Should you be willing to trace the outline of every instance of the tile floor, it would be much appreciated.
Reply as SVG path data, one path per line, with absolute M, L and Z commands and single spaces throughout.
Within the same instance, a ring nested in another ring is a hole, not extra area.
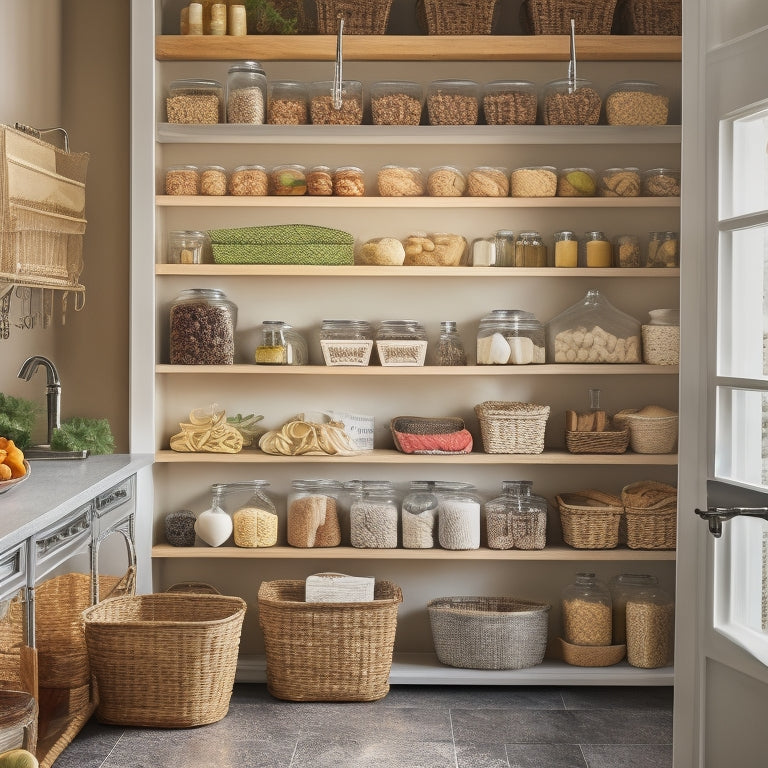
M 236 684 L 228 715 L 220 722 L 198 728 L 179 730 L 161 730 L 104 726 L 92 719 L 55 762 L 55 768 L 236 768 L 556 768 L 670 768 L 672 764 L 672 687 L 543 687 L 393 686 L 385 699 L 370 703 L 295 703 L 273 699 L 262 684 Z

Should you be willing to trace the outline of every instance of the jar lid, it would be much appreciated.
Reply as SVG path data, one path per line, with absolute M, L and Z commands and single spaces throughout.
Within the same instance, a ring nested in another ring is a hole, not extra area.
M 206 238 L 206 233 L 202 231 L 188 230 L 174 230 L 169 232 L 169 236 L 173 236 L 195 238 Z
M 486 92 L 492 91 L 525 90 L 534 90 L 536 87 L 535 83 L 525 80 L 505 80 L 502 79 L 489 82 L 485 85 Z
M 241 171 L 260 171 L 265 172 L 265 167 L 260 165 L 240 165 L 233 168 L 234 172 Z
M 179 171 L 192 171 L 196 172 L 199 170 L 197 166 L 186 164 L 181 165 L 172 165 L 167 167 L 166 172 Z
M 265 71 L 259 62 L 251 60 L 245 61 L 234 64 L 229 68 L 228 72 L 231 73 L 245 72 L 250 73 L 257 73 L 265 76 Z
M 169 86 L 169 91 L 198 90 L 216 90 L 223 89 L 222 84 L 216 80 L 212 80 L 199 78 L 192 78 L 188 79 L 181 79 L 171 82 Z

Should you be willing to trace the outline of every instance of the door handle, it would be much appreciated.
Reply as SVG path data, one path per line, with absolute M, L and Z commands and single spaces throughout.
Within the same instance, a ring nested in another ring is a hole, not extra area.
M 695 509 L 696 514 L 703 519 L 707 520 L 709 531 L 715 538 L 719 538 L 722 534 L 722 523 L 737 516 L 743 516 L 754 517 L 768 520 L 768 507 L 710 507 L 705 510 Z

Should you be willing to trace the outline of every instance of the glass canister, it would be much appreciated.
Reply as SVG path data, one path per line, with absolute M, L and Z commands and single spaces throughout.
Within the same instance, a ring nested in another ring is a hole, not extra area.
M 362 169 L 356 166 L 343 166 L 335 169 L 332 174 L 332 191 L 334 195 L 346 197 L 360 197 L 365 195 L 365 186 L 364 173 Z
M 513 169 L 510 175 L 510 196 L 515 197 L 529 197 L 533 198 L 548 197 L 556 197 L 558 179 L 556 167 L 548 166 L 529 166 Z
M 337 505 L 343 485 L 337 481 L 316 479 L 314 480 L 294 480 L 287 501 L 287 541 L 290 546 L 306 548 L 323 547 L 334 547 L 340 545 L 341 535 Z
M 544 88 L 543 105 L 543 121 L 545 125 L 595 125 L 599 123 L 602 105 L 602 97 L 591 81 L 583 78 L 576 78 L 572 80 L 566 79 L 550 81 Z
M 174 264 L 200 264 L 203 260 L 203 253 L 207 235 L 203 231 L 180 230 L 168 232 L 168 243 L 167 262 Z
M 402 540 L 403 547 L 409 549 L 426 549 L 433 548 L 437 545 L 438 523 L 438 499 L 435 491 L 436 483 L 432 481 L 411 481 L 409 491 L 403 499 L 401 512 Z
M 480 87 L 478 83 L 471 80 L 450 79 L 431 81 L 427 91 L 427 108 L 429 124 L 433 126 L 440 125 L 476 125 L 479 119 Z
M 254 124 L 260 125 L 265 123 L 267 99 L 267 80 L 264 71 L 259 62 L 253 61 L 243 61 L 233 65 L 228 69 L 227 84 L 227 123 Z
M 643 359 L 645 363 L 656 365 L 679 365 L 680 330 L 679 321 L 679 309 L 656 309 L 649 312 L 650 319 L 647 324 L 643 324 L 641 329 L 642 335 Z
M 521 232 L 515 241 L 515 246 L 514 267 L 538 268 L 547 266 L 547 249 L 539 232 L 530 231 L 532 232 Z
M 229 177 L 228 188 L 229 194 L 236 196 L 266 196 L 268 193 L 268 176 L 265 168 L 260 165 L 251 164 L 249 165 L 242 165 L 235 167 Z
M 436 492 L 438 499 L 438 538 L 440 547 L 451 550 L 465 550 L 478 549 L 480 545 L 480 522 L 481 502 L 473 485 L 462 483 L 441 482 L 436 485 Z
M 511 267 L 515 266 L 515 244 L 516 236 L 513 230 L 500 230 L 495 233 L 494 240 L 495 250 L 494 248 L 495 257 L 492 265 L 498 267 Z
M 645 589 L 658 586 L 658 578 L 649 574 L 640 574 L 626 573 L 614 576 L 609 581 L 609 588 L 611 593 L 612 601 L 613 643 L 621 644 L 626 642 L 626 605 L 631 596 Z
M 307 194 L 311 196 L 329 196 L 333 195 L 333 174 L 330 166 L 318 165 L 310 168 L 306 175 L 306 184 Z
M 492 311 L 481 319 L 477 336 L 477 365 L 532 364 L 544 364 L 546 359 L 544 326 L 531 313 L 520 310 L 498 310 Z
M 398 525 L 399 511 L 397 495 L 391 481 L 370 481 L 363 484 L 359 497 L 353 499 L 350 508 L 350 539 L 352 547 L 382 549 L 396 548 L 398 543 Z
M 502 495 L 484 504 L 488 547 L 494 549 L 541 550 L 546 544 L 547 500 L 532 493 L 532 481 L 502 481 Z
M 536 124 L 538 100 L 536 87 L 534 83 L 529 81 L 521 81 L 497 80 L 486 84 L 483 90 L 482 104 L 485 120 L 488 125 L 531 125 Z
M 382 81 L 371 84 L 370 97 L 372 119 L 373 125 L 401 125 L 416 126 L 420 124 L 423 104 L 423 88 L 421 84 L 409 81 Z
M 680 171 L 666 168 L 657 168 L 643 172 L 643 194 L 647 196 L 656 197 L 679 197 L 681 192 L 680 181 Z
M 570 231 L 563 231 L 554 233 L 554 266 L 558 268 L 574 268 L 578 266 L 578 241 L 574 232 Z
M 226 543 L 232 535 L 233 529 L 233 518 L 222 508 L 222 499 L 225 489 L 224 484 L 212 484 L 211 489 L 211 506 L 197 515 L 194 526 L 195 533 L 200 540 L 212 547 L 217 547 Z
M 379 325 L 376 331 L 376 348 L 381 366 L 423 366 L 425 361 L 427 346 L 427 338 L 425 330 L 421 323 L 411 320 L 384 320 Z
M 200 194 L 210 196 L 223 196 L 227 194 L 227 174 L 224 167 L 217 165 L 208 165 L 200 168 Z
M 429 196 L 446 197 L 450 197 L 463 196 L 466 191 L 467 185 L 467 180 L 465 174 L 459 169 L 453 166 L 444 165 L 431 168 L 428 173 L 426 187 L 426 192 Z
M 342 546 L 351 546 L 351 528 L 350 517 L 352 504 L 358 499 L 362 497 L 362 491 L 364 483 L 369 482 L 357 479 L 343 482 L 337 501 L 337 516 L 339 521 L 340 533 L 341 538 L 340 542 Z
M 674 605 L 672 597 L 657 585 L 650 585 L 628 596 L 626 607 L 626 630 L 627 660 L 630 665 L 642 668 L 657 668 L 672 665 L 674 650 Z
M 194 165 L 174 165 L 168 167 L 166 171 L 164 191 L 166 195 L 196 195 L 200 194 L 200 176 L 198 167 Z
M 591 231 L 586 233 L 582 242 L 581 255 L 581 262 L 580 266 L 594 268 L 607 268 L 612 266 L 612 253 L 611 244 L 602 231 Z
M 645 266 L 654 268 L 658 267 L 665 268 L 672 268 L 679 267 L 680 263 L 679 244 L 679 237 L 677 232 L 668 231 L 666 232 L 653 232 L 649 233 L 649 238 L 647 254 Z
M 594 572 L 582 572 L 576 574 L 575 581 L 563 589 L 561 600 L 563 639 L 567 642 L 575 645 L 596 646 L 607 646 L 612 644 L 612 604 L 611 595 L 607 585 L 597 579 Z
M 573 362 L 580 363 L 641 363 L 641 335 L 640 322 L 613 306 L 599 290 L 591 289 L 580 302 L 576 303 L 549 321 L 546 328 L 547 346 L 547 356 L 550 362 L 561 363 Z
M 472 261 L 472 266 L 479 267 L 486 267 L 495 266 L 496 262 L 496 253 L 495 238 L 490 237 L 484 238 L 476 238 L 472 243 L 471 253 Z
M 306 365 L 308 361 L 307 345 L 302 336 L 289 325 L 282 321 L 265 320 L 262 324 L 262 343 L 256 348 L 255 359 L 257 364 L 286 365 Z
M 168 513 L 165 517 L 165 534 L 166 540 L 171 546 L 180 547 L 194 547 L 196 535 L 194 529 L 196 518 L 193 512 L 188 509 L 182 509 Z
M 170 364 L 175 365 L 232 365 L 234 361 L 234 335 L 237 317 L 237 307 L 233 302 L 229 301 L 223 291 L 216 289 L 185 289 L 175 298 L 170 307 Z
M 641 192 L 641 174 L 639 168 L 632 167 L 624 168 L 609 168 L 600 172 L 598 179 L 598 194 L 602 197 L 639 197 Z
M 605 99 L 605 113 L 607 125 L 641 126 L 658 125 L 666 125 L 669 117 L 669 97 L 665 88 L 658 83 L 638 80 L 627 80 L 616 83 L 610 87 Z
M 592 168 L 566 168 L 558 171 L 557 196 L 562 197 L 590 197 L 597 194 L 597 174 Z
M 620 268 L 637 268 L 641 266 L 641 251 L 639 238 L 635 235 L 624 234 L 613 237 L 612 244 L 613 266 Z
M 505 167 L 478 166 L 471 169 L 467 174 L 467 183 L 466 192 L 469 197 L 507 197 L 510 191 L 509 174 Z
M 441 321 L 440 326 L 440 333 L 437 348 L 437 365 L 446 366 L 462 366 L 467 364 L 467 359 L 465 349 L 455 321 Z
M 172 82 L 169 87 L 166 103 L 167 119 L 169 123 L 184 124 L 215 124 L 224 122 L 224 86 L 219 82 L 214 80 L 198 79 L 180 79 Z
M 373 331 L 371 325 L 366 321 L 358 320 L 324 319 L 320 331 L 320 343 L 326 366 L 368 366 L 373 346 Z
M 294 81 L 271 81 L 268 86 L 269 92 L 267 111 L 267 123 L 275 125 L 303 125 L 309 122 L 307 98 L 307 89 L 305 83 Z
M 377 172 L 377 187 L 379 195 L 383 197 L 409 197 L 425 195 L 426 187 L 424 176 L 420 168 L 394 165 L 385 165 Z
M 306 170 L 304 166 L 295 164 L 282 164 L 272 168 L 268 177 L 268 190 L 270 195 L 284 195 L 288 196 L 303 195 L 307 192 Z
M 247 502 L 239 506 L 233 514 L 233 524 L 234 542 L 236 546 L 249 548 L 268 547 L 276 545 L 278 532 L 278 519 L 275 507 L 266 492 L 270 482 L 259 480 L 254 480 L 246 482 L 230 484 L 230 487 L 246 488 L 251 490 L 251 495 Z
M 363 87 L 361 81 L 344 80 L 341 85 L 340 97 L 335 101 L 332 81 L 323 81 L 313 82 L 309 85 L 310 115 L 311 123 L 315 125 L 361 125 L 363 118 Z

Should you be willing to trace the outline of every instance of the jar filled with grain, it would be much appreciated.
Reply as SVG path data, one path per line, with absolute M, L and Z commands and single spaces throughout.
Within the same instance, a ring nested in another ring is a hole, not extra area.
M 334 95 L 334 83 L 330 81 L 319 81 L 311 83 L 309 87 L 310 115 L 310 122 L 315 125 L 361 125 L 363 118 L 363 87 L 361 81 L 345 80 L 341 82 L 341 92 Z
M 639 237 L 635 235 L 624 234 L 615 236 L 612 241 L 613 266 L 621 268 L 637 268 L 641 266 L 641 251 Z
M 298 164 L 282 164 L 273 167 L 268 176 L 268 191 L 270 195 L 289 196 L 305 195 L 307 191 L 306 168 Z
M 578 240 L 574 232 L 570 231 L 562 231 L 554 233 L 554 266 L 558 268 L 574 268 L 578 266 Z
M 644 362 L 653 365 L 679 365 L 680 330 L 679 321 L 679 309 L 657 309 L 649 311 L 650 322 L 642 325 L 643 357 Z
M 268 176 L 265 168 L 260 165 L 241 165 L 234 168 L 229 178 L 228 187 L 229 194 L 236 196 L 266 196 L 268 193 Z
M 210 196 L 223 196 L 227 194 L 227 173 L 224 167 L 217 165 L 208 165 L 200 168 L 200 194 Z
M 597 125 L 600 119 L 602 104 L 602 97 L 592 82 L 583 78 L 555 80 L 547 83 L 544 89 L 543 104 L 543 121 L 545 125 Z
M 269 81 L 268 88 L 267 124 L 276 125 L 303 125 L 309 123 L 309 118 L 307 94 L 307 88 L 304 83 L 295 81 Z
M 467 172 L 467 195 L 473 197 L 508 197 L 510 190 L 510 186 L 508 170 L 504 167 L 478 166 Z
M 164 191 L 166 195 L 196 195 L 200 194 L 200 175 L 198 167 L 194 165 L 174 165 L 168 167 L 166 171 Z
M 679 237 L 677 232 L 668 231 L 666 232 L 650 232 L 646 259 L 644 266 L 649 267 L 674 268 L 680 266 L 679 241 Z
M 310 168 L 306 175 L 306 184 L 307 194 L 311 196 L 329 196 L 333 195 L 333 174 L 331 168 L 325 165 L 317 165 Z
M 520 310 L 496 309 L 481 319 L 477 336 L 477 365 L 505 365 L 544 364 L 546 360 L 545 351 L 545 329 L 532 313 Z
M 460 170 L 453 166 L 438 166 L 431 169 L 428 174 L 427 183 L 427 194 L 431 196 L 446 197 L 462 196 L 466 193 L 467 181 L 465 174 Z
M 532 493 L 532 481 L 502 481 L 502 492 L 500 496 L 486 503 L 484 507 L 488 547 L 494 549 L 541 550 L 546 545 L 547 500 Z
M 598 194 L 602 197 L 638 197 L 641 193 L 642 180 L 639 168 L 633 167 L 609 168 L 602 171 L 598 174 Z
M 185 289 L 173 301 L 170 308 L 170 351 L 169 360 L 172 365 L 232 365 L 234 361 L 234 335 L 237 317 L 237 308 L 220 289 Z
M 247 502 L 238 507 L 233 514 L 233 524 L 234 542 L 236 546 L 251 548 L 276 546 L 278 534 L 278 519 L 274 505 L 265 490 L 271 485 L 266 481 L 260 480 L 254 480 L 243 483 L 237 483 L 229 484 L 229 488 L 236 488 L 246 487 L 251 490 L 251 495 Z
M 483 89 L 482 103 L 485 122 L 489 125 L 532 125 L 536 123 L 538 98 L 536 85 L 532 82 L 521 80 L 497 80 L 486 84 Z
M 290 546 L 306 548 L 323 547 L 334 547 L 340 544 L 341 536 L 337 506 L 342 487 L 338 481 L 319 479 L 312 480 L 294 480 L 291 484 L 292 488 L 287 500 L 287 541 Z
M 613 643 L 618 644 L 626 643 L 626 606 L 629 599 L 634 595 L 644 590 L 658 586 L 658 580 L 655 576 L 648 574 L 625 573 L 614 576 L 609 581 L 609 588 L 611 593 L 612 603 Z
M 566 642 L 576 645 L 595 646 L 607 646 L 612 644 L 612 604 L 611 595 L 607 585 L 597 579 L 595 573 L 589 572 L 576 573 L 575 581 L 563 589 L 561 603 L 563 638 Z
M 443 366 L 463 366 L 467 364 L 467 358 L 463 343 L 457 325 L 456 321 L 441 321 L 440 326 L 440 333 L 437 346 L 437 357 L 436 364 Z
M 362 486 L 360 496 L 352 501 L 350 509 L 350 539 L 352 547 L 361 548 L 388 549 L 397 547 L 399 510 L 397 495 L 391 482 L 387 481 L 370 481 Z
M 591 231 L 586 233 L 581 243 L 580 266 L 592 268 L 606 268 L 611 267 L 613 261 L 611 243 L 602 231 Z
M 362 497 L 363 485 L 369 481 L 354 479 L 355 480 L 343 481 L 337 500 L 337 516 L 339 521 L 340 533 L 340 542 L 341 546 L 351 546 L 351 531 L 350 516 L 352 504 L 358 499 Z
M 324 319 L 320 331 L 320 343 L 326 366 L 368 366 L 373 346 L 373 328 L 366 320 Z
M 438 529 L 438 499 L 435 489 L 437 484 L 433 481 L 411 481 L 409 491 L 403 499 L 401 512 L 402 542 L 404 548 L 411 549 L 426 549 L 433 548 L 437 545 Z
M 433 126 L 446 125 L 473 125 L 478 124 L 480 99 L 480 84 L 471 80 L 445 79 L 431 82 L 427 92 L 427 108 L 429 124 Z
M 332 191 L 334 195 L 345 197 L 360 197 L 365 195 L 365 186 L 364 173 L 362 169 L 356 166 L 342 166 L 335 169 L 332 174 Z
M 541 268 L 547 266 L 547 249 L 539 232 L 532 231 L 528 232 L 521 232 L 515 241 L 515 249 L 514 266 L 526 268 Z
M 649 81 L 633 81 L 627 80 L 615 84 L 609 88 L 605 100 L 605 109 L 606 121 L 608 125 L 642 126 L 655 125 L 666 125 L 669 117 L 669 97 L 665 89 L 660 84 Z
M 385 165 L 377 172 L 377 184 L 379 195 L 389 197 L 412 196 L 420 196 L 424 194 L 426 189 L 424 177 L 420 168 L 394 165 Z
M 438 499 L 438 541 L 442 548 L 452 550 L 467 550 L 478 549 L 480 545 L 480 524 L 481 502 L 473 485 L 464 483 L 440 482 L 435 488 Z
M 380 81 L 372 84 L 370 90 L 370 100 L 373 125 L 399 125 L 416 126 L 420 124 L 424 98 L 424 92 L 421 84 L 410 81 Z
M 167 119 L 169 123 L 182 124 L 215 124 L 224 122 L 224 86 L 219 82 L 214 80 L 200 79 L 180 79 L 172 82 L 169 87 L 166 103 Z
M 253 61 L 243 61 L 233 65 L 228 69 L 227 84 L 227 123 L 254 124 L 260 125 L 265 123 L 267 99 L 267 80 L 264 71 L 259 62 Z
M 257 364 L 278 365 L 306 365 L 308 361 L 308 351 L 306 342 L 301 334 L 288 324 L 280 320 L 265 320 L 262 324 L 262 341 L 255 351 L 255 360 Z
M 627 661 L 631 666 L 648 669 L 669 666 L 673 661 L 674 629 L 674 605 L 672 597 L 655 584 L 632 594 L 628 599 L 626 605 L 626 629 Z
M 202 231 L 182 230 L 168 232 L 168 243 L 167 262 L 174 264 L 201 264 L 203 260 L 203 255 L 207 237 L 206 233 Z
M 557 190 L 557 196 L 562 197 L 590 197 L 597 194 L 597 174 L 592 168 L 565 168 L 559 171 L 558 175 Z
M 509 194 L 513 197 L 554 197 L 557 192 L 558 177 L 556 168 L 549 166 L 531 166 L 518 168 L 512 171 L 510 175 L 510 185 Z
M 680 170 L 665 168 L 656 168 L 648 170 L 643 173 L 643 178 L 642 187 L 644 195 L 652 197 L 679 197 L 681 192 L 680 179 Z

